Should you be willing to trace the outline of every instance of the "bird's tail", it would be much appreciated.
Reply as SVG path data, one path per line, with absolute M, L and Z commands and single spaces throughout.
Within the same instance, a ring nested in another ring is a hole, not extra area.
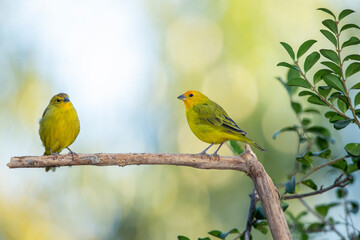
M 262 151 L 265 151 L 266 153 L 266 150 L 252 140 L 244 136 L 244 137 L 243 141 L 250 144 L 251 145 L 258 149 Z

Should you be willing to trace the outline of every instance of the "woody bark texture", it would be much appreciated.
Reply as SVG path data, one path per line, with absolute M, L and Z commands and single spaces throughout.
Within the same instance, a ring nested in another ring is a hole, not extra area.
M 138 153 L 122 153 L 124 154 L 111 153 L 81 154 L 75 155 L 74 161 L 71 154 L 64 154 L 57 157 L 51 155 L 43 156 L 32 156 L 12 157 L 10 161 L 7 165 L 10 168 L 34 168 L 57 167 L 82 165 L 105 166 L 149 165 L 168 165 L 185 166 L 203 169 L 236 170 L 246 173 L 252 180 L 261 202 L 264 209 L 273 238 L 277 240 L 287 240 L 291 238 L 288 226 L 281 208 L 279 194 L 272 181 L 252 150 L 249 145 L 245 145 L 245 152 L 240 155 L 231 157 L 229 156 L 210 157 L 205 155 L 193 154 L 170 154 Z

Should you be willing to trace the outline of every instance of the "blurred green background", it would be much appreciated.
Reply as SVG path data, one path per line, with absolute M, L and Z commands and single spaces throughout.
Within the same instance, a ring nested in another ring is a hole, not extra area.
M 68 93 L 78 113 L 82 129 L 71 149 L 78 153 L 109 152 L 113 153 L 148 152 L 197 153 L 207 146 L 194 136 L 187 125 L 183 103 L 175 98 L 187 90 L 199 90 L 221 105 L 251 138 L 269 151 L 265 153 L 256 152 L 276 184 L 287 180 L 287 174 L 293 166 L 297 143 L 295 134 L 285 133 L 275 141 L 271 137 L 275 131 L 294 122 L 286 91 L 274 78 L 286 74 L 286 70 L 275 65 L 289 58 L 278 42 L 285 41 L 297 47 L 307 39 L 320 39 L 319 44 L 328 44 L 320 34 L 321 21 L 328 16 L 315 10 L 324 6 L 338 13 L 346 7 L 358 12 L 349 17 L 349 21 L 360 22 L 360 2 L 356 0 L 339 1 L 311 0 L 297 1 L 291 0 L 243 1 L 235 0 L 161 1 L 136 1 L 106 0 L 102 1 L 0 0 L 0 149 L 1 153 L 0 172 L 0 239 L 140 239 L 163 240 L 175 239 L 178 234 L 193 238 L 207 236 L 207 232 L 214 229 L 225 231 L 235 227 L 243 231 L 245 227 L 252 184 L 245 174 L 232 171 L 200 170 L 183 167 L 159 166 L 103 167 L 68 167 L 59 169 L 55 172 L 45 173 L 44 169 L 7 169 L 6 164 L 12 156 L 41 155 L 44 150 L 38 135 L 38 122 L 51 97 L 60 92 Z M 343 143 L 360 141 L 359 132 L 354 126 L 333 134 L 338 142 L 332 147 L 339 155 L 343 153 Z M 308 200 L 313 204 L 335 196 L 333 191 Z M 265 236 L 253 229 L 254 239 L 271 239 L 270 233 Z M 297 212 L 300 205 L 294 200 L 289 202 L 291 211 Z M 230 148 L 226 145 L 220 150 L 220 155 L 232 155 Z M 359 196 L 359 188 L 352 187 L 349 198 Z M 328 173 L 322 182 L 326 185 L 333 179 Z

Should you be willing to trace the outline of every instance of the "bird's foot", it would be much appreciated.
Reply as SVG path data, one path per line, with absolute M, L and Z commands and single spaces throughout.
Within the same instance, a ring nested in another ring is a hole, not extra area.
M 73 155 L 72 156 L 72 161 L 76 160 L 75 159 L 75 154 L 78 158 L 78 154 L 72 151 L 70 148 L 66 147 L 69 151 L 69 154 Z
M 219 161 L 220 159 L 220 155 L 217 154 L 217 153 L 213 153 L 215 154 L 210 155 L 211 159 L 214 158 L 214 160 Z
M 207 151 L 203 151 L 203 152 L 198 153 L 198 155 L 206 156 L 210 158 L 211 158 L 211 155 L 207 153 L 205 152 Z

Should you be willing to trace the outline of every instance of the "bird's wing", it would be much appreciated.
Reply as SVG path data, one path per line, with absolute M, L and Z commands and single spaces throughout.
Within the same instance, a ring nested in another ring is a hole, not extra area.
M 194 106 L 193 108 L 196 113 L 197 111 L 199 124 L 206 124 L 211 125 L 217 128 L 223 129 L 223 130 L 231 133 L 235 133 L 239 134 L 246 135 L 247 133 L 239 128 L 237 124 L 230 118 L 223 108 L 214 102 L 210 102 Z

